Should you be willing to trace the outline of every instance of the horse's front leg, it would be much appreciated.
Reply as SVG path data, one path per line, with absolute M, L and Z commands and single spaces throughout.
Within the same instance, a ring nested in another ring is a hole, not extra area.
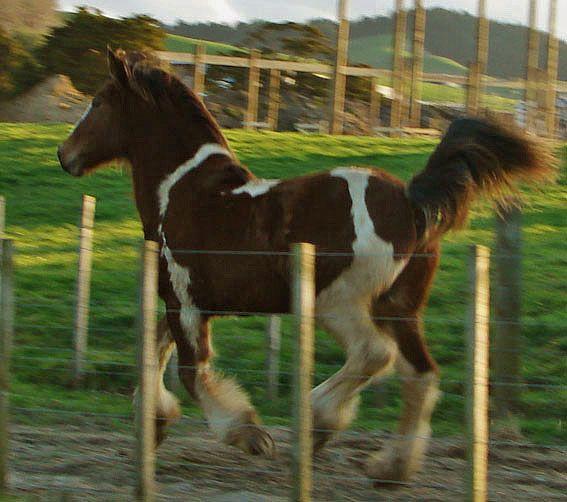
M 178 349 L 179 369 L 180 378 L 189 393 L 199 404 L 203 410 L 210 428 L 221 441 L 254 455 L 263 455 L 271 458 L 275 452 L 275 444 L 269 433 L 260 426 L 260 420 L 245 391 L 232 379 L 224 377 L 213 370 L 212 365 L 213 352 L 211 342 L 210 320 L 205 316 L 201 315 L 195 307 L 189 307 L 168 314 L 169 324 Z

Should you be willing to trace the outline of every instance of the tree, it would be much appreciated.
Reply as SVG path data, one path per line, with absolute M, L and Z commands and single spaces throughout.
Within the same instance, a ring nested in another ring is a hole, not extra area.
M 56 0 L 3 0 L 0 4 L 0 28 L 11 35 L 15 33 L 36 34 L 40 35 L 45 33 L 58 22 L 57 5 Z
M 115 19 L 104 16 L 100 11 L 80 7 L 77 12 L 69 16 L 65 24 L 54 29 L 48 37 L 46 43 L 40 50 L 41 59 L 44 63 L 48 73 L 61 73 L 69 76 L 78 90 L 88 93 L 94 93 L 107 76 L 106 57 L 106 48 L 109 43 L 113 47 L 127 50 L 150 51 L 162 48 L 165 35 L 157 21 L 147 16 L 139 15 L 127 18 Z
M 41 73 L 41 68 L 34 58 L 31 53 L 27 51 L 17 39 L 11 36 L 0 28 L 0 98 L 8 98 L 22 91 L 37 82 Z

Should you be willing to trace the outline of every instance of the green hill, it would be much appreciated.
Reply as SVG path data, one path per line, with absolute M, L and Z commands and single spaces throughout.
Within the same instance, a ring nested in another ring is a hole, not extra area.
M 354 64 L 365 64 L 379 68 L 391 69 L 393 53 L 393 46 L 392 37 L 389 33 L 384 35 L 374 35 L 356 38 L 351 40 L 349 48 L 349 63 Z M 424 71 L 428 73 L 442 73 L 456 75 L 463 75 L 467 73 L 467 69 L 463 66 L 450 59 L 426 53 L 424 59 Z M 406 56 L 411 57 L 410 53 L 406 51 Z
M 194 53 L 196 45 L 202 44 L 206 46 L 206 50 L 208 54 L 224 54 L 232 52 L 240 52 L 245 54 L 249 51 L 233 46 L 233 45 L 192 38 L 171 34 L 167 34 L 165 40 L 165 50 L 173 52 L 185 52 Z

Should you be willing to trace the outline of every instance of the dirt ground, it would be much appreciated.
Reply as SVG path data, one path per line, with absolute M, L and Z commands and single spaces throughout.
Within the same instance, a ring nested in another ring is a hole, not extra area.
M 10 468 L 10 483 L 14 494 L 29 500 L 132 500 L 135 479 L 134 444 L 132 435 L 101 430 L 82 433 L 78 426 L 65 425 L 60 427 L 14 427 L 12 431 Z M 189 428 L 177 425 L 159 451 L 157 475 L 160 499 L 215 502 L 287 500 L 290 489 L 290 430 L 283 428 L 271 428 L 279 449 L 277 458 L 270 460 L 248 456 L 235 449 L 220 445 L 202 426 Z M 424 471 L 410 485 L 376 489 L 364 475 L 361 465 L 368 454 L 379 449 L 383 442 L 380 436 L 353 432 L 344 434 L 315 458 L 314 485 L 314 501 L 408 501 L 448 501 L 463 500 L 463 481 L 465 469 L 465 450 L 458 440 L 437 439 L 432 442 Z M 567 500 L 567 456 L 564 449 L 503 445 L 490 447 L 490 500 Z

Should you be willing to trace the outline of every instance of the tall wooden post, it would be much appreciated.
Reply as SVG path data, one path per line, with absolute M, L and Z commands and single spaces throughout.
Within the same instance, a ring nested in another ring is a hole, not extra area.
M 279 388 L 279 367 L 281 343 L 281 318 L 276 315 L 269 316 L 266 328 L 266 366 L 267 382 L 266 395 L 269 400 L 274 400 L 278 398 Z
M 302 243 L 293 245 L 292 252 L 292 311 L 295 321 L 296 340 L 294 372 L 294 429 L 293 452 L 293 487 L 292 500 L 298 502 L 307 502 L 311 500 L 312 480 L 312 455 L 313 447 L 312 430 L 313 424 L 310 394 L 312 383 L 314 360 L 314 326 L 315 304 L 315 247 L 310 244 Z
M 349 0 L 338 0 L 338 24 L 336 61 L 334 71 L 334 84 L 332 110 L 331 125 L 331 134 L 343 134 L 344 114 L 346 87 L 346 81 L 347 77 L 344 72 L 344 68 L 348 63 L 349 28 L 349 22 L 347 17 Z
M 5 198 L 4 196 L 0 196 L 0 238 L 4 237 L 6 226 L 6 203 Z
M 88 330 L 92 265 L 94 224 L 96 201 L 94 197 L 83 194 L 80 226 L 79 253 L 76 294 L 74 329 L 74 348 L 73 379 L 74 385 L 79 385 L 84 377 L 85 360 L 88 344 Z
M 539 34 L 537 28 L 537 0 L 530 0 L 529 19 L 528 52 L 525 90 L 526 112 L 526 127 L 528 131 L 534 131 L 536 123 L 538 105 L 537 104 L 537 97 L 539 57 Z
M 481 246 L 472 246 L 470 256 L 469 275 L 471 286 L 471 301 L 470 318 L 467 333 L 467 372 L 466 391 L 467 455 L 468 459 L 466 499 L 473 502 L 485 502 L 487 498 L 488 430 L 488 388 L 489 366 L 489 318 L 490 314 L 489 283 L 489 270 L 490 252 L 488 248 Z
M 556 31 L 557 5 L 557 0 L 550 0 L 549 15 L 547 59 L 547 79 L 546 102 L 546 132 L 549 137 L 555 137 L 557 128 L 556 97 L 556 88 L 558 73 L 559 43 Z
M 260 54 L 258 50 L 252 50 L 250 54 L 250 62 L 248 86 L 248 102 L 244 128 L 250 130 L 255 129 L 254 123 L 257 123 L 260 79 L 260 70 L 257 64 Z
M 281 71 L 277 69 L 270 69 L 269 95 L 268 116 L 268 128 L 273 131 L 277 130 L 280 104 L 280 93 Z
M 157 324 L 157 296 L 159 247 L 157 242 L 145 241 L 142 253 L 142 264 L 140 294 L 140 315 L 138 342 L 138 393 L 136 397 L 136 468 L 137 477 L 136 498 L 145 502 L 155 501 L 155 457 L 156 383 L 158 376 L 156 346 Z
M 206 65 L 204 61 L 206 53 L 206 46 L 203 44 L 197 44 L 195 53 L 194 74 L 194 79 L 193 90 L 199 97 L 204 98 L 205 88 Z
M 489 22 L 486 16 L 486 0 L 478 0 L 478 13 L 477 26 L 476 49 L 476 61 L 470 65 L 469 80 L 467 90 L 467 113 L 471 115 L 478 115 L 482 104 L 483 82 L 483 76 L 487 73 L 489 49 Z
M 391 106 L 390 127 L 396 129 L 401 127 L 404 101 L 404 76 L 405 56 L 404 58 L 406 37 L 407 13 L 404 8 L 404 0 L 396 0 L 395 29 L 392 68 L 392 86 L 394 94 Z
M 512 205 L 508 207 L 499 207 L 496 218 L 496 248 L 494 257 L 495 279 L 494 300 L 495 320 L 493 344 L 492 367 L 495 381 L 500 382 L 493 389 L 493 398 L 495 417 L 503 419 L 508 418 L 509 413 L 518 408 L 520 387 L 518 386 L 521 363 L 520 353 L 521 347 L 521 276 L 522 272 L 521 245 L 521 212 L 517 205 Z M 508 383 L 513 385 L 500 385 L 500 383 Z
M 381 101 L 381 95 L 377 92 L 377 88 L 379 81 L 377 77 L 370 78 L 370 96 L 369 119 L 368 123 L 369 133 L 371 136 L 374 132 L 374 128 L 380 125 Z
M 8 487 L 8 464 L 9 442 L 9 407 L 10 373 L 9 369 L 14 327 L 14 299 L 13 276 L 13 244 L 11 240 L 0 238 L 0 494 L 5 494 Z
M 426 10 L 424 9 L 422 0 L 415 0 L 413 47 L 411 86 L 410 123 L 414 127 L 420 127 L 421 121 L 421 107 L 423 70 L 425 33 L 426 21 Z

